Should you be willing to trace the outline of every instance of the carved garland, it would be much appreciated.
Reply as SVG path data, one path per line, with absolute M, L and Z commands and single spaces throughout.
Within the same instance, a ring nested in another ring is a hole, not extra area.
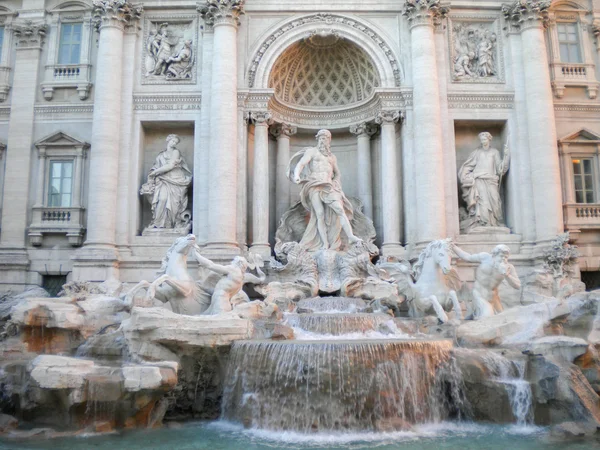
M 248 82 L 250 88 L 254 87 L 256 74 L 259 65 L 266 52 L 274 42 L 285 34 L 303 25 L 311 23 L 340 24 L 348 26 L 363 33 L 379 46 L 385 54 L 392 68 L 395 80 L 396 86 L 401 86 L 401 76 L 399 64 L 394 55 L 391 49 L 380 36 L 372 29 L 350 18 L 332 14 L 320 13 L 303 17 L 292 21 L 282 26 L 273 32 L 264 42 L 257 52 L 252 60 L 248 74 Z

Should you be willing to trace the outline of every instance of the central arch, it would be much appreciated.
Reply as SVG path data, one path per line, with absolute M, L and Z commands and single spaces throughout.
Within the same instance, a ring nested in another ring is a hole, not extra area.
M 392 47 L 390 39 L 386 38 L 371 25 L 356 17 L 343 15 L 321 13 L 292 18 L 278 25 L 266 33 L 264 37 L 251 53 L 253 55 L 246 76 L 248 87 L 252 89 L 268 89 L 270 74 L 278 58 L 291 46 L 299 41 L 307 39 L 316 34 L 329 35 L 334 35 L 344 40 L 351 42 L 371 57 L 380 79 L 382 88 L 399 88 L 402 81 L 402 70 L 397 53 Z

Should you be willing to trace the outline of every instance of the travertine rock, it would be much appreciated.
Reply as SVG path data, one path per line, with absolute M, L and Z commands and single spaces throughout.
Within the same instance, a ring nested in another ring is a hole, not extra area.
M 136 308 L 132 310 L 131 318 L 122 323 L 122 329 L 129 345 L 129 350 L 131 354 L 142 359 L 155 360 L 165 359 L 173 361 L 180 361 L 175 352 L 179 354 L 192 350 L 196 347 L 229 345 L 236 340 L 252 338 L 253 330 L 253 325 L 250 319 L 241 319 L 234 314 L 211 316 L 186 316 L 174 313 L 162 308 Z
M 534 340 L 528 350 L 534 354 L 540 354 L 548 358 L 553 358 L 571 363 L 577 358 L 585 354 L 588 349 L 588 343 L 583 339 L 564 336 L 548 336 Z

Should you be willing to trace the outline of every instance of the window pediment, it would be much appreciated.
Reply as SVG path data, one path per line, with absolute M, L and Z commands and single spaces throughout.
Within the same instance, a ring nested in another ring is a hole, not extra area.
M 67 148 L 72 147 L 87 148 L 91 145 L 86 142 L 76 138 L 63 132 L 59 131 L 47 136 L 34 144 L 37 148 L 44 147 L 58 147 Z
M 600 144 L 600 135 L 588 129 L 583 128 L 576 132 L 570 134 L 558 140 L 560 144 L 591 144 L 596 145 Z

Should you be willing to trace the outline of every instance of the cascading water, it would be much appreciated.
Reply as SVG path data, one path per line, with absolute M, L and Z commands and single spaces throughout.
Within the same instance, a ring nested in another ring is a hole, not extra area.
M 530 384 L 525 378 L 525 372 L 526 366 L 524 361 L 512 361 L 496 353 L 490 351 L 485 354 L 484 360 L 489 370 L 494 376 L 495 381 L 502 384 L 507 392 L 513 414 L 519 426 L 531 425 L 533 422 L 533 397 Z
M 450 411 L 447 398 L 455 392 L 448 385 L 449 378 L 441 375 L 451 359 L 452 342 L 443 340 L 402 339 L 401 335 L 393 334 L 386 339 L 368 339 L 369 335 L 391 320 L 390 316 L 371 314 L 334 314 L 321 307 L 325 299 L 315 299 L 311 306 L 318 306 L 321 313 L 290 315 L 286 322 L 316 338 L 312 340 L 280 341 L 238 341 L 233 346 L 227 372 L 223 401 L 223 418 L 249 427 L 280 431 L 354 431 L 401 430 L 409 428 L 412 424 L 434 422 L 446 419 Z M 332 307 L 337 311 L 352 309 L 356 302 L 345 302 L 340 299 L 332 299 Z M 336 335 L 341 336 L 353 335 L 353 339 L 330 340 L 327 336 Z

